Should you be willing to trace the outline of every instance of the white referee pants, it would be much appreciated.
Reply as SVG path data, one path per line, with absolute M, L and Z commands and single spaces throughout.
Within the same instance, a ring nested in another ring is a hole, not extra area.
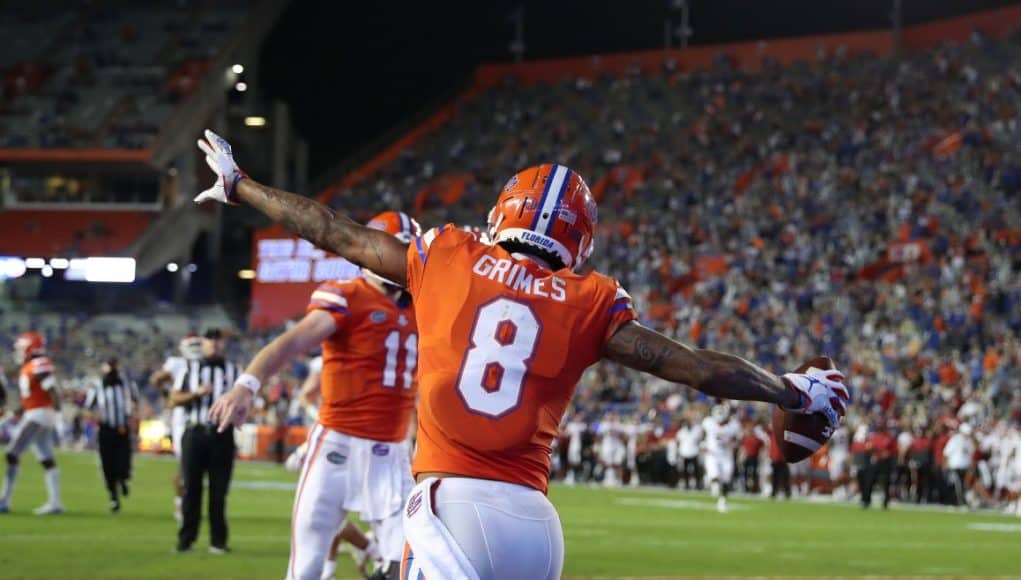
M 381 555 L 387 561 L 400 562 L 404 541 L 401 507 L 413 484 L 406 443 L 385 443 L 354 437 L 316 425 L 309 434 L 309 446 L 296 493 L 292 518 L 292 538 L 290 558 L 286 577 L 290 580 L 319 580 L 333 538 L 349 512 L 358 512 L 362 519 L 369 522 L 376 536 Z

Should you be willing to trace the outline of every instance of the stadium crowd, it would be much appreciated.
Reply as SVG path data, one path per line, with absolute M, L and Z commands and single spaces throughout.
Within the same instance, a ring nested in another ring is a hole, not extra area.
M 66 2 L 46 1 L 8 5 L 0 29 L 7 46 L 0 58 L 0 147 L 141 149 L 149 146 L 177 103 L 189 96 L 197 87 L 230 31 L 243 19 L 249 3 L 243 0 L 212 4 L 185 1 L 168 4 Z
M 892 482 L 889 496 L 950 503 L 993 501 L 1001 483 L 1021 477 L 1021 341 L 1021 131 L 1016 108 L 1021 99 L 1021 35 L 999 41 L 976 34 L 967 46 L 945 46 L 895 61 L 841 51 L 821 53 L 815 62 L 784 66 L 766 60 L 760 72 L 745 72 L 723 54 L 709 71 L 635 70 L 626 78 L 565 79 L 554 85 L 522 86 L 509 81 L 465 103 L 453 119 L 356 187 L 337 190 L 333 201 L 364 216 L 393 207 L 416 212 L 423 224 L 480 224 L 501 182 L 523 166 L 555 159 L 587 175 L 600 202 L 601 222 L 593 266 L 621 279 L 646 324 L 696 346 L 737 353 L 774 370 L 793 368 L 822 352 L 831 355 L 847 373 L 855 400 L 848 413 L 848 454 L 861 483 L 843 490 L 849 495 L 879 479 Z M 618 481 L 615 462 L 631 463 L 643 482 L 675 484 L 685 459 L 677 433 L 699 423 L 712 402 L 676 385 L 643 379 L 609 362 L 588 370 L 578 388 L 573 423 L 588 465 L 579 473 L 560 465 L 564 478 Z M 745 486 L 757 491 L 770 470 L 766 408 L 747 405 L 736 410 L 747 428 L 737 463 L 763 465 Z M 126 354 L 140 384 L 173 347 L 174 337 L 156 332 L 137 338 Z M 242 334 L 238 353 L 243 361 L 271 334 Z M 304 370 L 300 363 L 276 392 L 290 396 Z M 68 353 L 103 350 L 74 340 L 73 331 L 65 334 Z M 600 460 L 597 448 L 614 439 L 624 448 L 611 443 L 613 461 Z M 812 486 L 812 472 L 795 473 L 795 483 Z M 153 413 L 159 412 L 159 397 L 150 394 Z
M 1021 175 L 1021 128 L 1016 117 L 1021 88 L 1021 34 L 999 41 L 976 32 L 967 46 L 948 45 L 896 61 L 838 50 L 787 68 L 766 60 L 760 72 L 743 72 L 723 53 L 710 71 L 635 70 L 628 78 L 566 79 L 555 85 L 520 86 L 510 82 L 464 104 L 453 120 L 356 188 L 337 190 L 333 202 L 345 208 L 416 208 L 424 223 L 479 223 L 493 194 L 517 168 L 554 158 L 589 176 L 600 205 L 602 234 L 593 257 L 595 268 L 616 275 L 632 295 L 645 323 L 697 346 L 742 354 L 772 369 L 791 369 L 818 353 L 829 353 L 847 372 L 856 399 L 848 418 L 859 446 L 892 426 L 931 441 L 927 453 L 940 460 L 943 443 L 966 421 L 990 440 L 1005 440 L 1021 419 Z M 640 417 L 664 431 L 700 401 L 696 392 L 640 379 L 618 366 L 606 363 L 589 371 L 580 386 L 575 406 L 596 424 L 606 408 Z M 765 421 L 760 409 L 749 411 L 755 420 Z

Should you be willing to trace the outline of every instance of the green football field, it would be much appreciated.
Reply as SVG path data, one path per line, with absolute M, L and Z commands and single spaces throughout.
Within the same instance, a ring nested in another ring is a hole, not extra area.
M 998 515 L 900 509 L 863 511 L 853 506 L 734 498 L 731 513 L 718 514 L 710 497 L 659 490 L 616 490 L 555 486 L 550 495 L 561 513 L 567 544 L 565 577 L 597 577 L 725 575 L 1021 575 L 1021 519 Z M 0 578 L 283 578 L 289 547 L 289 516 L 295 476 L 272 464 L 238 463 L 229 502 L 232 553 L 224 556 L 208 555 L 205 523 L 194 553 L 182 555 L 172 553 L 175 536 L 170 483 L 174 465 L 168 458 L 137 457 L 132 494 L 120 515 L 110 515 L 94 454 L 69 453 L 59 457 L 67 513 L 54 517 L 35 517 L 30 510 L 45 501 L 40 467 L 27 455 L 10 514 L 0 516 Z M 338 576 L 355 577 L 348 556 L 342 556 Z

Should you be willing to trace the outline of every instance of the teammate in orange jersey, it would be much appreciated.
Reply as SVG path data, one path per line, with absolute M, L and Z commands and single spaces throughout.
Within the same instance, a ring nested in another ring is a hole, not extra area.
M 59 489 L 59 472 L 53 454 L 53 445 L 59 402 L 53 364 L 46 355 L 45 342 L 42 336 L 34 332 L 27 332 L 16 338 L 14 352 L 15 361 L 22 365 L 18 380 L 21 403 L 24 412 L 6 451 L 6 476 L 3 492 L 0 496 L 0 513 L 7 513 L 19 469 L 19 459 L 30 443 L 34 445 L 36 456 L 44 468 L 44 478 L 48 493 L 48 502 L 33 512 L 38 515 L 58 514 L 63 512 Z
M 409 462 L 410 453 L 406 440 L 416 395 L 414 376 L 417 359 L 418 337 L 410 297 L 403 288 L 366 270 L 364 276 L 348 281 L 326 282 L 312 293 L 306 315 L 298 324 L 260 350 L 230 393 L 218 400 L 209 414 L 226 429 L 238 406 L 248 409 L 261 383 L 278 372 L 286 362 L 322 343 L 321 400 L 318 423 L 308 435 L 309 448 L 296 493 L 292 523 L 292 543 L 287 578 L 320 580 L 335 537 L 348 512 L 359 512 L 360 518 L 371 525 L 377 539 L 367 547 L 371 557 L 384 560 L 378 575 L 385 579 L 388 567 L 396 577 L 404 541 L 400 509 L 413 484 Z M 421 234 L 418 224 L 402 212 L 389 211 L 376 216 L 367 226 L 406 243 Z
M 488 217 L 491 244 L 482 243 L 470 233 L 448 226 L 431 230 L 407 246 L 309 198 L 260 185 L 237 169 L 228 143 L 208 130 L 199 145 L 218 180 L 195 199 L 248 204 L 306 239 L 407 287 L 414 298 L 420 333 L 418 432 L 413 470 L 418 482 L 406 503 L 404 526 L 408 544 L 402 566 L 406 577 L 551 579 L 560 577 L 563 561 L 563 538 L 557 513 L 546 497 L 552 440 L 583 369 L 605 358 L 699 390 L 714 397 L 775 403 L 792 412 L 823 413 L 835 427 L 849 397 L 840 372 L 774 375 L 736 356 L 685 346 L 639 324 L 629 296 L 612 278 L 580 269 L 592 251 L 597 208 L 583 179 L 565 166 L 547 164 L 523 170 L 508 181 Z

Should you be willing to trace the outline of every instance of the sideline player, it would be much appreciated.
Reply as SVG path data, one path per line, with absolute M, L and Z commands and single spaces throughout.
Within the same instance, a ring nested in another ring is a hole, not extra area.
M 292 544 L 287 577 L 319 580 L 333 540 L 348 512 L 358 512 L 363 521 L 369 522 L 376 536 L 383 565 L 375 574 L 380 578 L 396 578 L 404 542 L 400 508 L 413 485 L 409 462 L 410 451 L 406 439 L 416 396 L 415 371 L 417 365 L 418 337 L 410 295 L 401 287 L 366 270 L 365 276 L 342 282 L 326 282 L 313 292 L 306 317 L 261 350 L 255 357 L 230 393 L 215 404 L 209 415 L 225 429 L 233 418 L 231 403 L 239 402 L 249 408 L 254 393 L 289 360 L 322 344 L 323 360 L 319 421 L 309 434 L 309 450 L 297 489 L 292 520 Z M 406 243 L 420 234 L 419 225 L 404 213 L 389 211 L 372 218 L 367 227 Z
M 180 388 L 180 383 L 186 377 L 190 361 L 196 361 L 202 358 L 202 339 L 194 334 L 189 334 L 181 338 L 178 348 L 180 356 L 171 356 L 167 358 L 161 369 L 155 372 L 150 378 L 150 383 L 167 394 L 167 404 L 169 405 L 169 393 Z M 172 450 L 176 458 L 177 466 L 173 482 L 175 491 L 174 506 L 174 518 L 180 523 L 182 519 L 183 486 L 181 470 L 181 463 L 182 437 L 187 425 L 187 414 L 185 406 L 172 405 L 170 420 Z M 169 383 L 169 387 L 163 387 Z
M 583 369 L 605 358 L 720 398 L 769 402 L 796 413 L 823 413 L 835 428 L 850 396 L 838 371 L 777 376 L 736 356 L 687 347 L 637 323 L 629 295 L 612 279 L 592 271 L 577 273 L 591 253 L 596 217 L 595 203 L 582 178 L 565 166 L 546 164 L 521 171 L 508 181 L 488 217 L 491 245 L 450 225 L 433 229 L 407 245 L 390 236 L 363 226 L 312 199 L 259 184 L 239 171 L 226 140 L 208 130 L 199 145 L 217 176 L 214 185 L 196 197 L 196 202 L 246 203 L 315 244 L 407 287 L 415 301 L 420 333 L 418 432 L 414 471 L 418 482 L 405 504 L 404 529 L 408 544 L 402 564 L 405 577 L 559 579 L 563 563 L 563 536 L 558 515 L 547 497 L 551 444 Z M 222 408 L 219 416 L 239 424 L 247 408 Z
M 609 411 L 604 416 L 597 426 L 597 432 L 600 438 L 599 443 L 599 460 L 603 467 L 603 477 L 602 484 L 607 487 L 620 487 L 622 480 L 622 467 L 625 457 L 626 451 L 624 442 L 622 438 L 622 427 L 616 413 Z
M 19 470 L 19 458 L 31 443 L 34 447 L 36 456 L 44 469 L 44 479 L 48 494 L 48 502 L 33 511 L 37 515 L 49 515 L 63 513 L 63 507 L 60 497 L 60 483 L 59 470 L 54 459 L 53 444 L 60 399 L 52 361 L 46 356 L 45 341 L 42 336 L 34 332 L 26 332 L 17 338 L 14 345 L 14 358 L 21 366 L 18 384 L 23 414 L 6 450 L 6 472 L 3 492 L 0 496 L 0 514 L 9 512 L 11 498 Z
M 742 432 L 740 424 L 732 414 L 729 403 L 721 402 L 713 408 L 710 414 L 702 421 L 702 428 L 704 432 L 705 464 L 706 478 L 712 493 L 717 499 L 717 511 L 724 513 L 728 512 L 727 499 L 734 472 L 734 454 Z
M 566 423 L 564 430 L 569 440 L 567 447 L 567 471 L 564 480 L 565 484 L 572 485 L 576 483 L 585 481 L 587 478 L 582 471 L 582 465 L 583 437 L 588 429 L 588 425 L 584 420 L 584 415 L 579 411 L 574 413 L 570 421 Z
M 834 499 L 846 499 L 850 496 L 847 487 L 849 480 L 848 469 L 850 453 L 849 449 L 850 437 L 846 426 L 840 425 L 833 433 L 826 446 L 828 455 L 828 471 Z

